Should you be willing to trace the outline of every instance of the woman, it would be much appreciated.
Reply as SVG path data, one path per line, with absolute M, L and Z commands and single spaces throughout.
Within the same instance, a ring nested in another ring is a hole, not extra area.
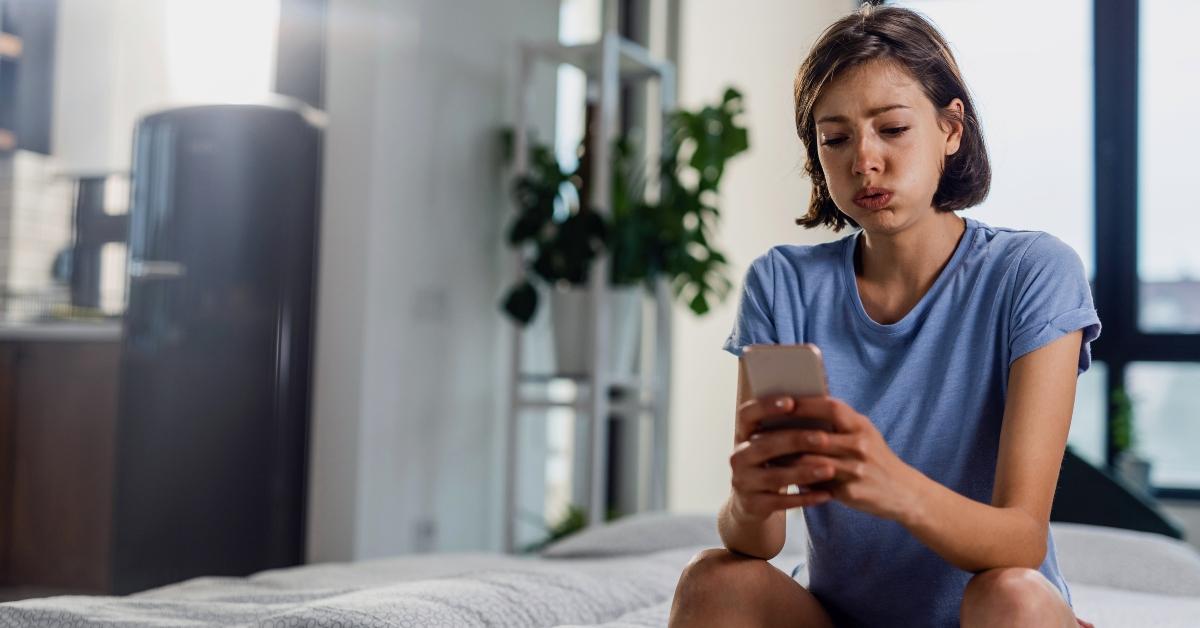
M 731 493 L 717 520 L 724 548 L 703 551 L 683 570 L 670 614 L 672 625 L 915 626 L 1091 626 L 1075 617 L 1055 556 L 1048 517 L 1072 415 L 1076 378 L 1090 365 L 1090 344 L 1101 331 L 1081 262 L 1072 249 L 1050 234 L 993 227 L 954 213 L 982 202 L 990 186 L 990 168 L 976 112 L 952 54 L 936 29 L 912 10 L 867 5 L 826 29 L 799 70 L 795 84 L 796 129 L 807 150 L 806 171 L 814 183 L 810 206 L 798 225 L 862 229 L 835 242 L 811 246 L 778 245 L 751 263 L 734 328 L 724 348 L 738 356 L 748 344 L 816 343 L 824 353 L 830 397 L 750 398 L 740 365 Z M 784 545 L 786 508 L 804 507 L 809 539 L 808 589 L 767 563 Z M 836 433 L 792 429 L 752 435 L 759 419 L 788 413 L 833 421 Z M 786 468 L 765 468 L 763 462 L 790 451 L 806 454 Z M 791 485 L 810 487 L 808 493 L 787 492 Z

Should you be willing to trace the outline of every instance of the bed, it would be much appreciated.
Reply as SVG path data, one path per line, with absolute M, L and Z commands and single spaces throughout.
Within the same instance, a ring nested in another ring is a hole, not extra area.
M 719 545 L 713 515 L 649 513 L 630 517 L 565 538 L 534 557 L 488 553 L 422 554 L 349 563 L 318 564 L 266 571 L 243 578 L 202 577 L 124 597 L 60 596 L 0 604 L 0 626 L 118 625 L 123 626 L 581 626 L 640 627 L 665 625 L 674 588 L 681 570 L 698 550 Z M 1081 524 L 1052 522 L 1061 568 L 1070 585 L 1078 614 L 1101 628 L 1128 626 L 1200 627 L 1200 553 L 1186 543 L 1160 535 Z M 803 524 L 799 514 L 789 518 L 789 541 L 783 552 L 770 562 L 786 572 L 806 558 Z M 807 570 L 801 569 L 796 579 L 807 583 Z

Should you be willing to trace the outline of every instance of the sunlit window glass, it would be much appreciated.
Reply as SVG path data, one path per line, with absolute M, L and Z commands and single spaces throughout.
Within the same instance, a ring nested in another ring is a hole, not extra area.
M 1200 71 L 1200 46 L 1181 43 L 1195 41 L 1194 25 L 1200 20 L 1200 3 L 1192 0 L 1141 0 L 1139 22 L 1139 150 L 1138 267 L 1140 305 L 1138 315 L 1140 329 L 1150 332 L 1200 332 L 1200 248 L 1195 245 L 1195 232 L 1200 226 L 1200 197 L 1188 190 L 1190 176 L 1180 170 L 1195 162 L 1196 147 L 1200 145 L 1200 131 L 1190 121 L 1195 115 L 1195 104 L 1200 98 L 1200 86 L 1195 79 Z
M 993 169 L 992 187 L 986 202 L 963 213 L 992 225 L 1046 231 L 1062 239 L 1080 255 L 1090 277 L 1093 269 L 1093 115 L 1092 0 L 1012 0 L 1002 3 L 984 0 L 907 0 L 890 4 L 912 8 L 931 19 L 947 39 L 971 91 L 981 119 Z

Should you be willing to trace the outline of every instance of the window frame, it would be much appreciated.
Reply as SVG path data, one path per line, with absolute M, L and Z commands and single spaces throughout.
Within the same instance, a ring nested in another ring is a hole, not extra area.
M 1103 324 L 1102 336 L 1093 344 L 1093 357 L 1107 365 L 1105 433 L 1106 463 L 1110 471 L 1115 469 L 1117 453 L 1113 436 L 1113 390 L 1126 387 L 1126 369 L 1132 362 L 1200 362 L 1200 333 L 1146 333 L 1139 328 L 1138 228 L 1140 207 L 1138 195 L 1139 157 L 1139 122 L 1140 0 L 1093 0 L 1094 97 L 1094 184 L 1095 198 L 1094 251 L 1104 242 L 1105 255 L 1095 255 L 1094 297 Z M 1156 497 L 1200 499 L 1200 488 L 1151 488 Z
M 1127 386 L 1127 368 L 1134 362 L 1171 363 L 1200 362 L 1200 333 L 1180 333 L 1144 332 L 1139 327 L 1138 229 L 1139 225 L 1139 124 L 1140 0 L 1093 0 L 1093 187 L 1094 195 L 1093 238 L 1094 277 L 1092 283 L 1095 306 L 1101 317 L 1102 335 L 1092 344 L 1092 358 L 1106 365 L 1104 433 L 1105 467 L 1111 473 L 1116 473 L 1118 452 L 1115 446 L 1113 418 L 1117 412 L 1111 393 Z M 1154 497 L 1200 500 L 1200 488 L 1150 487 Z

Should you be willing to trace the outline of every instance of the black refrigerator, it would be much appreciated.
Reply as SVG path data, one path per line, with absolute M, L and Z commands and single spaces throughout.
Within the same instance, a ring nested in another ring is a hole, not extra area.
M 265 104 L 189 106 L 142 117 L 135 128 L 128 261 L 128 306 L 125 314 L 118 411 L 111 566 L 114 593 L 122 594 L 198 576 L 239 575 L 303 562 L 319 190 L 322 124 L 318 113 L 294 101 L 280 100 Z

